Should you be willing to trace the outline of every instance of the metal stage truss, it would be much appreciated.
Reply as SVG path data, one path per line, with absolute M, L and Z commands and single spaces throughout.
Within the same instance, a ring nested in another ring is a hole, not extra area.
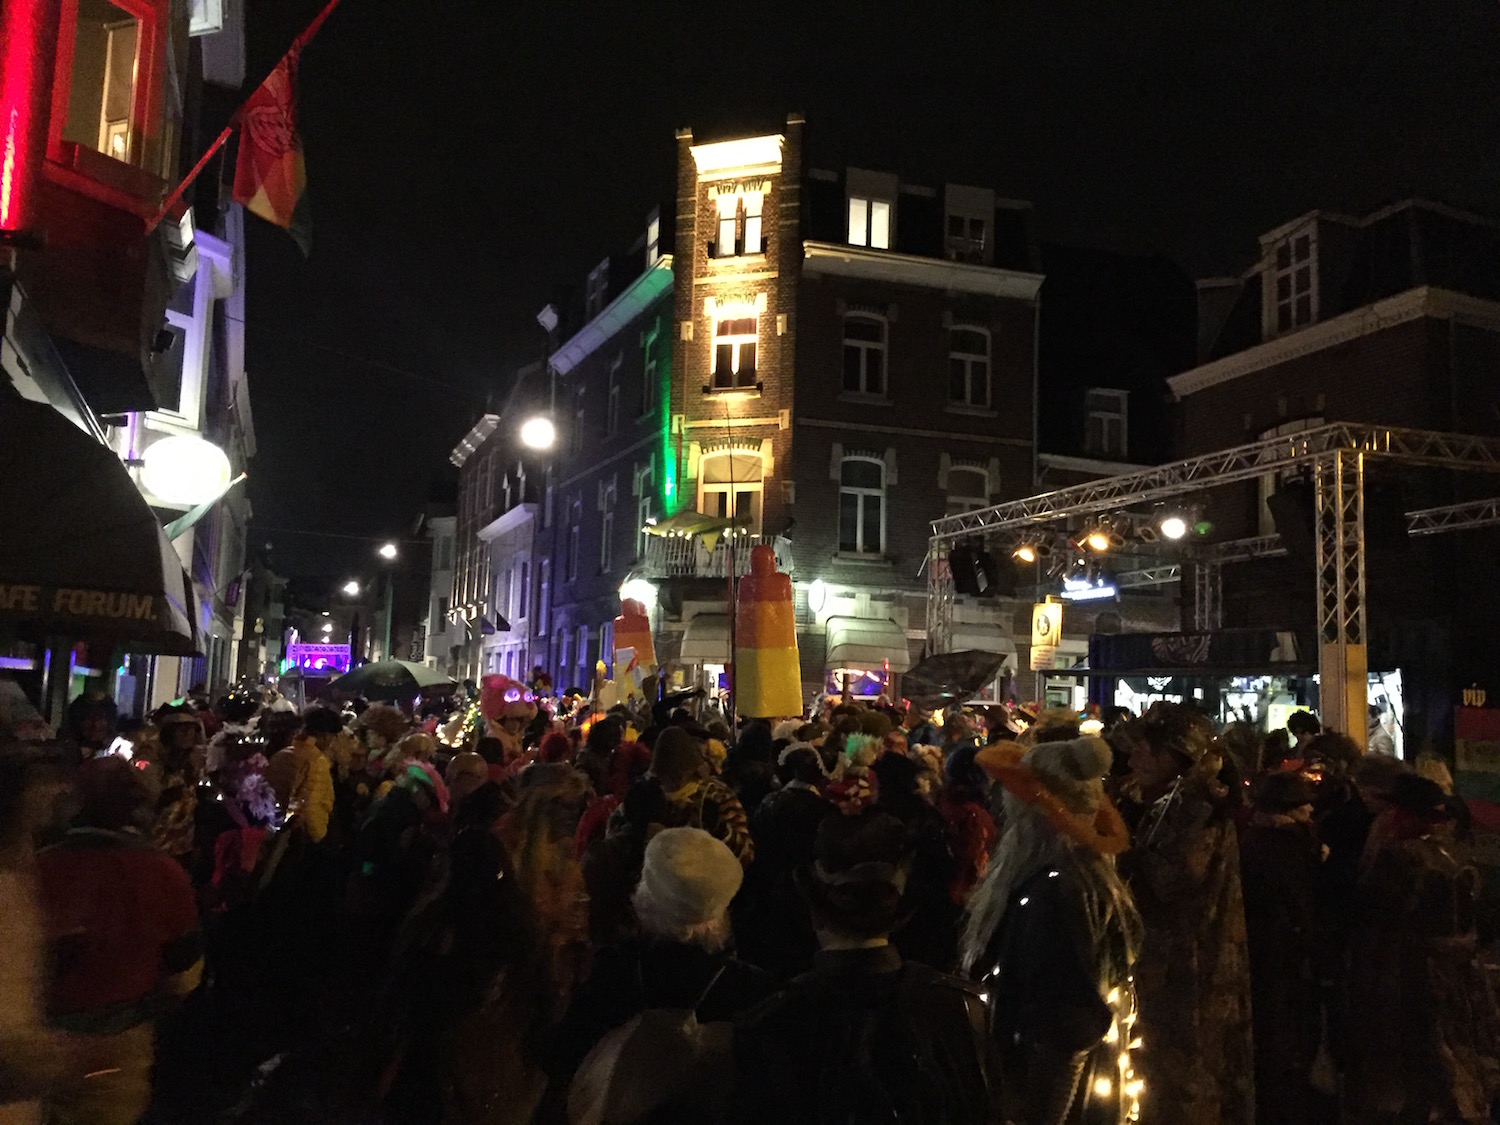
M 1188 498 L 1205 491 L 1301 467 L 1311 471 L 1315 492 L 1316 603 L 1319 617 L 1321 708 L 1326 720 L 1339 729 L 1361 731 L 1366 720 L 1366 649 L 1364 475 L 1368 458 L 1410 467 L 1500 474 L 1500 438 L 1344 423 L 1335 423 L 1138 471 L 1094 481 L 933 521 L 929 552 L 928 626 L 930 651 L 946 651 L 951 626 L 954 591 L 947 557 L 951 547 L 967 539 L 1021 536 L 1073 520 L 1103 516 L 1135 526 L 1147 517 L 1129 508 Z M 1286 554 L 1277 535 L 1240 539 L 1184 552 L 1194 583 L 1193 618 L 1198 629 L 1222 626 L 1222 566 L 1227 563 Z M 1418 536 L 1500 524 L 1500 498 L 1407 512 L 1408 534 Z M 1126 570 L 1116 576 L 1119 587 L 1159 584 L 1182 577 L 1182 567 L 1164 564 Z

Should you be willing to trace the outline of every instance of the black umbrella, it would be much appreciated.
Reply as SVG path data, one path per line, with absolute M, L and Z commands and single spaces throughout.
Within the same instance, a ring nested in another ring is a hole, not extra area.
M 406 698 L 435 689 L 450 689 L 456 687 L 455 681 L 450 677 L 422 664 L 392 659 L 362 665 L 331 681 L 329 688 L 352 695 L 362 695 L 367 698 L 386 699 Z
M 931 655 L 903 674 L 901 687 L 904 696 L 920 707 L 934 709 L 969 698 L 994 679 L 1004 663 L 1005 655 L 975 650 Z
M 0 560 L 0 634 L 42 643 L 51 638 L 101 639 L 130 651 L 190 655 L 198 654 L 191 583 L 160 523 L 116 454 L 46 404 L 0 398 Z

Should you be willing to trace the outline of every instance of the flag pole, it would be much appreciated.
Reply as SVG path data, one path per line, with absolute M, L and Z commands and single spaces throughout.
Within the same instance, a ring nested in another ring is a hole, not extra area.
M 238 126 L 240 112 L 243 108 L 243 102 L 223 130 L 178 186 L 173 190 L 153 219 L 148 224 L 145 232 L 148 237 L 165 218 L 169 212 L 181 199 L 191 185 L 202 172 L 209 161 L 228 140 Z M 290 46 L 277 64 L 278 68 L 289 53 L 298 52 L 309 43 L 341 0 L 330 0 Z M 257 88 L 264 84 L 264 78 Z
M 145 233 L 149 236 L 160 224 L 181 199 L 191 185 L 202 172 L 210 160 L 227 142 L 237 127 L 237 120 L 233 120 L 222 131 L 208 149 L 185 177 L 169 195 L 155 216 L 147 225 Z

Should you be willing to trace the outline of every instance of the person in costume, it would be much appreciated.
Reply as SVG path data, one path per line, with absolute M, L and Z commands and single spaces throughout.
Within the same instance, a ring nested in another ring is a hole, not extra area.
M 1144 1047 L 1139 1064 L 1146 1083 L 1146 1118 L 1161 1125 L 1247 1125 L 1254 1120 L 1253 1060 L 1248 949 L 1233 795 L 1218 779 L 1221 763 L 1208 717 L 1188 706 L 1154 704 L 1138 723 L 1140 737 L 1131 753 L 1132 785 L 1143 809 L 1129 861 L 1130 885 L 1147 928 L 1135 974 Z
M 519 759 L 524 749 L 523 733 L 538 713 L 532 692 L 520 683 L 499 673 L 483 676 L 479 692 L 479 711 L 485 722 L 485 733 L 499 740 L 503 746 L 505 763 L 510 764 Z
M 1142 922 L 1129 893 L 1116 871 L 1113 858 L 1129 846 L 1128 832 L 1103 790 L 1112 757 L 1108 745 L 1096 737 L 1036 744 L 1022 755 L 1014 744 L 998 744 L 977 753 L 974 762 L 1004 786 L 1005 831 L 985 876 L 971 898 L 961 944 L 961 962 L 966 972 L 981 979 L 992 1002 L 991 1029 L 1001 1055 L 1007 1119 L 1038 1125 L 1129 1121 L 1141 1090 L 1129 1053 L 1134 1006 L 1129 974 L 1142 940 Z

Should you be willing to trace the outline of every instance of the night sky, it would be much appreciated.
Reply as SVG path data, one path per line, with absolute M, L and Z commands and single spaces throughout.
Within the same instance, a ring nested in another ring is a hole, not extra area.
M 403 535 L 506 366 L 539 356 L 543 342 L 535 311 L 609 252 L 624 249 L 641 231 L 647 210 L 673 193 L 675 130 L 771 129 L 791 109 L 806 113 L 810 164 L 896 170 L 913 183 L 968 182 L 1035 203 L 1038 236 L 1126 251 L 1167 253 L 1194 275 L 1237 274 L 1251 262 L 1259 233 L 1316 207 L 1355 213 L 1415 194 L 1500 217 L 1500 4 L 1493 0 L 1129 0 L 993 0 L 983 3 L 515 3 L 511 0 L 344 0 L 303 58 L 301 107 L 314 223 L 312 256 L 304 262 L 286 235 L 249 217 L 248 369 L 260 452 L 250 471 L 258 543 L 272 542 L 275 566 L 291 575 L 369 570 L 373 542 L 292 534 L 287 529 L 376 538 Z M 249 0 L 249 85 L 258 81 L 324 0 Z

